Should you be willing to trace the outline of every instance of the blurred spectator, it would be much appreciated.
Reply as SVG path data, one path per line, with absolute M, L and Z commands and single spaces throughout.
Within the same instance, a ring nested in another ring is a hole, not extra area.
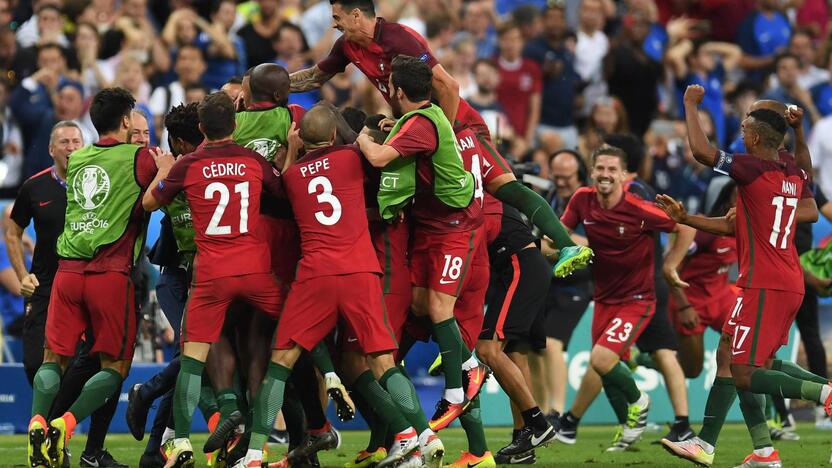
M 497 54 L 497 40 L 495 28 L 495 15 L 488 2 L 481 0 L 474 0 L 469 2 L 465 3 L 461 20 L 464 31 L 471 35 L 475 42 L 476 56 L 479 58 L 490 58 Z
M 817 180 L 821 188 L 826 187 L 832 187 L 832 115 L 823 118 L 815 124 L 812 132 L 809 138 L 808 144 Z
M 152 118 L 152 116 L 147 105 L 150 99 L 152 89 L 145 76 L 140 63 L 131 57 L 125 57 L 118 65 L 115 70 L 115 77 L 113 82 L 113 86 L 120 86 L 131 92 L 139 108 Z
M 441 13 L 435 14 L 428 17 L 425 24 L 426 28 L 426 37 L 430 49 L 433 53 L 434 57 L 444 65 L 446 69 L 450 67 L 451 62 L 453 58 L 451 50 L 451 43 L 453 39 L 453 30 L 451 17 L 446 14 Z
M 597 99 L 606 94 L 607 88 L 602 75 L 602 63 L 609 50 L 609 40 L 604 32 L 605 18 L 602 0 L 581 0 L 579 15 L 579 26 L 577 32 L 577 39 L 575 51 L 575 70 L 586 85 L 583 92 L 584 102 L 584 110 L 581 115 L 587 115 L 590 108 Z
M 726 134 L 731 138 L 733 138 L 728 147 L 731 152 L 740 152 L 738 148 L 744 148 L 744 144 L 742 141 L 741 122 L 746 116 L 750 107 L 762 94 L 762 90 L 760 85 L 750 80 L 746 80 L 739 83 L 733 91 L 728 96 L 728 108 L 730 112 L 726 117 Z M 742 146 L 736 146 L 742 143 Z
M 803 108 L 806 112 L 806 118 L 804 118 L 804 126 L 807 134 L 808 134 L 812 124 L 820 119 L 821 117 L 815 106 L 809 91 L 801 87 L 798 80 L 800 72 L 800 59 L 795 55 L 787 52 L 777 56 L 774 63 L 778 86 L 773 88 L 763 95 L 763 99 L 770 99 L 790 104 L 795 104 Z
M 307 54 L 309 51 L 309 47 L 306 41 L 301 28 L 289 22 L 285 22 L 279 28 L 273 39 L 272 43 L 276 56 L 273 62 L 286 68 L 289 74 L 312 66 L 313 64 L 308 59 Z M 302 93 L 293 93 L 289 95 L 289 104 L 296 104 L 308 109 L 315 105 L 320 99 L 320 90 L 313 90 Z
M 806 29 L 811 35 L 813 39 L 825 39 L 828 32 L 829 10 L 828 0 L 801 0 L 793 3 L 797 4 L 796 19 L 797 25 Z
M 64 22 L 61 11 L 62 1 L 58 0 L 40 0 L 33 3 L 35 14 L 17 30 L 17 41 L 20 47 L 24 48 L 46 43 L 54 42 L 64 47 L 69 46 L 69 41 L 63 32 Z
M 3 128 L 0 128 L 0 153 L 3 157 L 0 161 L 0 188 L 6 188 L 15 187 L 22 182 L 22 171 L 24 143 L 21 130 L 8 104 L 11 89 L 10 84 L 6 79 L 0 79 L 0 124 Z
M 150 145 L 150 136 L 151 134 L 149 126 L 149 122 L 145 114 L 140 111 L 134 110 L 131 115 L 132 129 L 128 142 L 134 144 L 145 147 Z
M 473 38 L 469 35 L 465 34 L 454 38 L 452 47 L 453 51 L 453 57 L 449 65 L 448 72 L 456 79 L 459 84 L 459 94 L 463 99 L 467 99 L 478 90 L 476 85 L 473 73 L 474 64 L 477 60 L 476 47 Z
M 830 72 L 815 65 L 817 59 L 817 55 L 814 42 L 810 33 L 804 29 L 800 29 L 795 31 L 790 40 L 788 51 L 799 58 L 799 70 L 798 83 L 801 88 L 809 90 L 817 85 L 830 80 Z M 774 82 L 772 86 L 778 86 Z
M 177 55 L 174 69 L 177 76 L 176 81 L 164 86 L 157 87 L 151 95 L 148 106 L 155 121 L 155 128 L 163 129 L 162 123 L 165 114 L 174 106 L 184 103 L 186 99 L 185 92 L 186 86 L 192 84 L 201 84 L 201 80 L 206 68 L 202 52 L 197 46 L 187 45 L 180 48 Z M 163 130 L 159 140 L 163 148 L 167 149 L 167 132 Z
M 815 105 L 822 116 L 832 115 L 832 83 L 829 79 L 816 85 L 812 88 L 810 90 Z M 832 60 L 828 59 L 832 57 L 832 53 L 830 53 L 829 58 L 827 58 L 828 73 L 832 74 Z
M 120 9 L 111 29 L 107 30 L 102 37 L 100 58 L 107 59 L 116 56 L 121 56 L 118 61 L 127 54 L 142 64 L 148 64 L 154 72 L 165 73 L 170 69 L 171 60 L 166 47 L 157 33 L 157 29 L 148 19 L 147 0 L 122 0 Z
M 778 0 L 758 0 L 755 10 L 746 16 L 740 25 L 736 40 L 745 54 L 741 65 L 747 70 L 757 70 L 768 67 L 773 63 L 775 55 L 787 47 L 791 33 L 791 27 L 787 17 L 778 10 Z
M 326 56 L 335 40 L 341 33 L 334 29 L 332 25 L 331 9 L 329 1 L 325 0 L 321 0 L 311 5 L 303 13 L 298 24 L 303 31 L 306 39 L 313 49 L 313 60 L 319 60 Z
M 472 107 L 478 111 L 488 126 L 489 130 L 496 140 L 513 140 L 514 132 L 497 97 L 497 90 L 500 83 L 500 75 L 498 67 L 493 61 L 485 59 L 478 59 L 473 66 L 476 88 L 476 92 L 467 98 Z
M 115 70 L 110 63 L 98 59 L 100 48 L 100 38 L 98 30 L 92 23 L 78 23 L 74 44 L 80 68 L 80 80 L 84 87 L 85 95 L 92 96 L 100 90 L 109 86 L 113 81 L 115 77 Z
M 541 16 L 542 8 L 535 5 L 526 4 L 521 6 L 514 10 L 511 16 L 511 20 L 519 27 L 523 39 L 526 43 L 537 38 L 544 32 L 544 27 Z M 563 10 L 562 6 L 558 7 Z
M 614 97 L 600 99 L 592 106 L 589 118 L 585 129 L 581 136 L 581 140 L 579 144 L 580 153 L 586 155 L 590 155 L 603 144 L 603 137 L 610 134 L 629 133 L 629 124 L 627 114 L 621 101 Z
M 647 18 L 641 13 L 626 14 L 622 22 L 622 30 L 604 61 L 604 76 L 609 88 L 610 94 L 620 99 L 627 111 L 630 129 L 637 136 L 642 137 L 658 109 L 658 98 L 657 87 L 663 72 L 661 64 L 650 58 L 643 50 L 644 40 L 649 31 L 650 25 Z
M 207 66 L 203 81 L 210 89 L 219 89 L 231 76 L 241 76 L 247 68 L 245 45 L 241 38 L 231 30 L 235 23 L 236 15 L 236 6 L 234 0 L 216 0 L 210 14 L 211 22 L 209 23 L 199 18 L 196 24 L 201 29 L 196 41 L 197 46 L 201 48 L 207 58 L 206 64 Z
M 725 42 L 736 42 L 738 28 L 742 21 L 753 9 L 757 0 L 710 0 L 702 1 L 656 0 L 659 18 L 659 22 L 670 28 L 669 23 L 672 19 L 687 18 L 695 21 L 696 25 L 697 36 L 690 39 L 706 39 Z
M 540 11 L 547 5 L 547 0 L 497 0 L 494 2 L 497 15 L 502 18 L 510 15 L 520 9 L 531 8 Z
M 24 301 L 20 292 L 21 284 L 10 262 L 5 244 L 5 234 L 0 237 L 0 254 L 0 319 L 2 319 L 2 331 L 4 335 L 11 327 L 22 330 L 22 323 L 13 325 L 14 322 L 22 319 L 24 311 Z M 12 204 L 10 203 L 4 207 L 3 214 L 3 222 L 0 228 L 0 234 L 4 234 L 6 222 L 12 209 Z M 26 255 L 27 267 L 30 260 L 31 250 L 27 249 Z
M 273 58 L 272 39 L 282 22 L 278 9 L 279 4 L 278 0 L 256 0 L 259 5 L 259 13 L 252 19 L 251 23 L 242 28 L 238 33 L 245 45 L 245 53 L 249 67 L 264 63 L 270 62 Z M 331 24 L 331 14 L 327 13 L 327 17 Z
M 185 104 L 198 103 L 202 101 L 210 92 L 210 91 L 207 87 L 197 83 L 191 83 L 185 86 Z
M 702 104 L 702 108 L 707 110 L 713 121 L 715 132 L 717 147 L 723 147 L 726 143 L 726 131 L 725 114 L 723 108 L 724 97 L 723 92 L 723 82 L 727 73 L 732 72 L 738 65 L 742 55 L 741 49 L 734 44 L 726 43 L 683 40 L 668 50 L 667 57 L 671 70 L 676 80 L 676 86 L 678 102 L 678 107 L 683 113 L 684 109 L 682 101 L 685 90 L 690 85 L 702 85 L 706 91 Z
M 115 0 L 91 0 L 83 10 L 77 19 L 77 22 L 86 22 L 97 25 L 100 32 L 108 31 L 112 28 L 114 23 L 118 16 L 118 12 L 115 8 L 116 4 Z
M 574 120 L 576 96 L 580 82 L 580 78 L 575 69 L 575 37 L 567 29 L 563 8 L 553 6 L 547 8 L 543 13 L 544 35 L 529 43 L 525 48 L 524 55 L 537 63 L 542 71 L 543 84 L 542 97 L 542 107 L 539 124 L 536 130 L 536 135 L 543 150 L 548 155 L 561 148 L 576 149 L 578 144 L 578 133 Z
M 525 153 L 534 141 L 535 132 L 540 119 L 542 87 L 542 75 L 539 65 L 532 60 L 523 57 L 522 53 L 524 45 L 519 27 L 513 22 L 507 22 L 500 26 L 498 31 L 499 41 L 499 53 L 497 62 L 500 76 L 497 91 L 497 98 L 513 127 L 515 131 L 515 145 L 521 145 L 515 154 Z M 558 12 L 562 19 L 562 11 Z
M 9 26 L 13 19 L 12 10 L 14 6 L 11 0 L 0 0 L 0 27 L 5 27 Z
M 22 64 L 18 53 L 18 49 L 15 34 L 13 30 L 7 26 L 0 26 L 0 68 L 4 73 L 4 78 L 15 84 L 21 79 L 25 77 L 22 73 Z

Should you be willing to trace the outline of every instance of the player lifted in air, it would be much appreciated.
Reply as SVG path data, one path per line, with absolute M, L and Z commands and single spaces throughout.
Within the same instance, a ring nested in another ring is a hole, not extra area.
M 193 450 L 188 440 L 193 412 L 199 398 L 203 369 L 211 344 L 219 338 L 227 310 L 233 300 L 242 300 L 271 316 L 277 317 L 282 307 L 284 290 L 272 274 L 269 258 L 262 253 L 267 249 L 264 241 L 255 235 L 260 223 L 259 207 L 262 190 L 278 194 L 280 186 L 276 171 L 259 154 L 233 143 L 230 138 L 234 128 L 234 105 L 225 93 L 219 92 L 207 96 L 198 107 L 200 129 L 205 136 L 205 143 L 195 151 L 177 160 L 174 165 L 170 155 L 156 159 L 160 167 L 151 191 L 144 194 L 143 207 L 150 211 L 172 202 L 178 193 L 184 192 L 191 210 L 197 249 L 193 284 L 181 331 L 183 346 L 180 370 L 175 389 L 173 407 L 176 435 L 166 449 L 168 457 L 166 467 L 194 466 Z

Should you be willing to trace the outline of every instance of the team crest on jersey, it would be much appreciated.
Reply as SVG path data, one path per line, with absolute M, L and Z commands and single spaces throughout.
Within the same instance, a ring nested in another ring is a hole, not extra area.
M 625 233 L 625 228 L 624 224 L 619 224 L 618 228 L 618 232 L 620 237 L 623 237 Z
M 244 146 L 256 152 L 268 160 L 269 159 L 273 158 L 279 145 L 276 140 L 265 138 L 252 140 Z
M 385 66 L 384 62 L 380 62 L 379 65 L 379 69 L 383 74 L 385 70 Z
M 87 210 L 92 210 L 101 206 L 108 196 L 110 189 L 110 180 L 109 176 L 105 170 L 99 166 L 91 165 L 84 167 L 80 174 L 76 174 L 72 183 L 75 201 L 83 208 Z

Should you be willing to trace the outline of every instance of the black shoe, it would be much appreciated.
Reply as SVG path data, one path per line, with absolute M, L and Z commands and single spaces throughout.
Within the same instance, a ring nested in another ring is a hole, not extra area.
M 544 446 L 551 442 L 555 439 L 557 432 L 551 425 L 547 424 L 544 429 L 537 430 L 530 426 L 524 426 L 510 444 L 498 451 L 499 454 L 511 456 L 524 454 L 531 451 L 537 447 Z
M 295 465 L 290 465 L 294 468 L 318 468 L 322 467 L 316 454 L 314 454 L 299 462 Z
M 244 422 L 243 416 L 240 411 L 234 410 L 229 416 L 229 417 L 219 423 L 215 430 L 209 436 L 203 447 L 203 453 L 211 453 L 219 449 L 226 444 L 228 440 L 233 434 L 236 428 Z
M 128 427 L 132 435 L 137 441 L 141 441 L 144 437 L 146 424 L 149 411 L 149 405 L 142 401 L 139 391 L 142 385 L 136 384 L 128 391 L 128 406 L 126 412 L 126 418 Z
M 556 439 L 560 442 L 570 445 L 576 444 L 578 425 L 577 423 L 569 418 L 568 413 L 561 416 L 558 420 L 559 425 Z
M 251 435 L 251 431 L 247 431 L 239 436 L 234 446 L 229 449 L 227 453 L 227 466 L 231 467 L 238 461 L 244 457 L 247 451 Z M 231 440 L 232 442 L 237 435 L 233 433 Z
M 283 430 L 272 429 L 268 439 L 268 443 L 277 444 L 288 444 L 289 440 L 289 435 L 287 431 Z
M 308 434 L 304 441 L 300 446 L 289 452 L 287 456 L 290 466 L 295 466 L 301 463 L 313 455 L 322 450 L 335 449 L 339 444 L 340 437 L 333 427 L 330 430 L 319 434 Z
M 145 453 L 141 456 L 139 464 L 139 468 L 162 468 L 165 464 L 165 459 L 159 451 L 156 451 L 150 454 Z
M 71 454 L 66 446 L 64 448 L 64 456 L 61 468 L 71 468 Z
M 496 464 L 500 465 L 517 464 L 536 464 L 536 459 L 535 452 L 533 451 L 532 451 L 518 455 L 506 455 L 498 453 L 494 457 Z
M 81 467 L 97 467 L 120 468 L 129 468 L 129 466 L 118 462 L 113 457 L 107 450 L 103 448 L 92 454 L 84 453 L 83 452 L 79 459 L 79 463 Z
M 696 436 L 696 434 L 690 426 L 689 424 L 672 425 L 670 430 L 663 438 L 669 441 L 674 442 L 682 442 L 686 440 L 690 439 Z M 656 441 L 652 442 L 652 444 L 661 444 L 661 439 Z

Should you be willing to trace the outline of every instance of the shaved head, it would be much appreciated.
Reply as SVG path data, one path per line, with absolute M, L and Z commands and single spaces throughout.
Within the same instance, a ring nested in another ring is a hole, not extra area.
M 336 120 L 334 112 L 330 108 L 318 105 L 314 107 L 307 112 L 302 119 L 300 125 L 300 137 L 307 146 L 322 146 L 331 145 L 334 141 L 336 130 Z
M 754 111 L 764 109 L 773 111 L 781 115 L 785 113 L 787 109 L 787 105 L 779 101 L 766 99 L 756 101 L 751 105 L 748 111 L 749 114 Z
M 267 101 L 276 103 L 280 105 L 286 105 L 288 99 L 290 88 L 290 82 L 289 75 L 285 68 L 275 64 L 263 63 L 253 68 L 247 83 L 250 89 L 250 95 L 254 102 Z

